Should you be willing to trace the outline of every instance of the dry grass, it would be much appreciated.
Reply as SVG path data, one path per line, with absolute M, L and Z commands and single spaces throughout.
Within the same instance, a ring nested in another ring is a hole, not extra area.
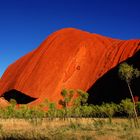
M 79 119 L 69 119 L 65 121 L 63 120 L 58 119 L 52 120 L 44 119 L 41 123 L 38 119 L 38 122 L 36 123 L 27 120 L 21 119 L 2 119 L 0 123 L 1 129 L 0 134 L 1 134 L 0 138 L 4 138 L 3 137 L 7 138 L 24 139 L 52 139 L 61 140 L 65 139 L 72 140 L 120 140 L 124 139 L 133 140 L 140 140 L 140 129 L 135 129 L 131 123 L 126 119 L 116 118 L 113 119 L 113 123 L 111 124 L 108 123 L 108 119 L 99 119 L 95 118 L 94 120 L 92 119 L 88 119 L 83 118 Z

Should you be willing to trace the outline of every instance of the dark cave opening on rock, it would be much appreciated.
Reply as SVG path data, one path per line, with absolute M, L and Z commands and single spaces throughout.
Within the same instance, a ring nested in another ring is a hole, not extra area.
M 118 72 L 119 67 L 119 63 L 117 66 L 109 71 L 105 74 L 99 79 L 96 82 L 87 92 L 89 93 L 88 103 L 91 104 L 97 104 L 99 105 L 103 103 L 104 102 L 108 102 L 108 103 L 112 102 L 116 103 L 120 103 L 122 99 L 131 98 L 129 90 L 125 81 L 120 79 Z M 134 68 L 138 68 L 140 71 L 140 51 L 138 51 L 133 57 L 126 59 L 128 60 L 124 61 L 130 65 L 133 65 Z M 131 85 L 130 85 L 134 96 L 139 97 L 139 101 L 140 99 L 140 78 L 136 78 L 138 79 L 134 79 L 131 81 Z
M 4 93 L 2 96 L 3 97 L 8 101 L 10 101 L 12 99 L 16 100 L 17 104 L 26 104 L 31 102 L 37 99 L 38 98 L 34 98 L 27 95 L 21 92 L 14 89 L 13 89 L 9 91 Z

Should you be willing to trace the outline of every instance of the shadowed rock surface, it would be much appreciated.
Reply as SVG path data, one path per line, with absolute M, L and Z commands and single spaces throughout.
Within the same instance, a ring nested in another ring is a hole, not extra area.
M 6 91 L 3 95 L 4 99 L 7 99 L 5 100 L 10 101 L 10 99 L 12 99 L 16 100 L 17 104 L 26 104 L 31 102 L 37 99 L 32 97 L 31 97 L 25 94 L 13 89 L 14 90 L 11 90 L 7 92 Z
M 46 98 L 52 101 L 57 103 L 61 98 L 60 92 L 63 88 L 67 88 L 80 89 L 91 92 L 90 93 L 89 103 L 93 103 L 95 96 L 104 100 L 105 94 L 108 90 L 103 88 L 99 90 L 101 86 L 99 85 L 106 85 L 108 82 L 104 79 L 110 79 L 110 86 L 115 92 L 110 92 L 106 95 L 111 98 L 115 97 L 118 88 L 126 85 L 123 84 L 118 87 L 114 86 L 115 83 L 111 82 L 113 80 L 117 80 L 118 84 L 119 82 L 123 83 L 124 82 L 112 77 L 115 75 L 111 73 L 117 73 L 117 65 L 125 60 L 130 59 L 139 51 L 140 47 L 140 40 L 122 40 L 114 39 L 95 34 L 90 33 L 83 31 L 71 28 L 67 28 L 58 31 L 49 36 L 39 47 L 26 55 L 17 60 L 16 62 L 10 65 L 4 73 L 0 81 L 0 95 L 3 95 L 11 90 L 15 90 L 37 100 L 35 100 L 29 104 L 37 104 L 41 102 Z M 139 60 L 137 58 L 134 62 L 139 64 Z M 122 92 L 121 96 L 126 97 L 125 93 Z M 118 92 L 118 97 L 120 94 Z
M 93 104 L 102 104 L 102 102 L 112 102 L 119 103 L 122 99 L 131 98 L 130 93 L 128 89 L 128 87 L 125 81 L 124 80 L 120 80 L 118 73 L 119 64 L 106 73 L 100 78 L 96 81 L 94 85 L 88 90 L 89 96 L 88 103 Z M 126 60 L 124 61 L 131 65 L 133 65 L 134 68 L 138 68 L 140 71 L 140 49 L 133 57 L 129 58 Z M 138 79 L 133 79 L 131 82 L 131 87 L 134 97 L 140 97 L 140 78 L 136 78 Z

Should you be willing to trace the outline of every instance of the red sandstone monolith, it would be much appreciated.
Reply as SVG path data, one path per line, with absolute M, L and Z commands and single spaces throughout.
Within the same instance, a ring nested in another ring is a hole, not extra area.
M 61 97 L 60 91 L 64 88 L 81 89 L 87 91 L 96 81 L 98 79 L 111 69 L 120 63 L 128 58 L 133 56 L 140 48 L 140 40 L 122 40 L 114 39 L 95 34 L 90 33 L 83 31 L 71 28 L 67 28 L 58 31 L 49 36 L 38 48 L 27 54 L 19 59 L 8 67 L 4 73 L 1 79 L 0 84 L 0 95 L 3 95 L 4 93 L 14 89 L 34 98 L 38 98 L 31 104 L 37 104 L 41 102 L 46 98 L 51 101 L 58 103 Z

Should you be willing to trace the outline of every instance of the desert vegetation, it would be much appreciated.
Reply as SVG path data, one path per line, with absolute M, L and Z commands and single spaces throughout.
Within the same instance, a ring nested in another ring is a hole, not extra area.
M 26 106 L 28 105 L 23 105 L 17 106 L 15 101 L 11 99 L 11 104 L 5 108 L 1 107 L 0 112 L 0 116 L 1 120 L 0 125 L 0 139 L 49 139 L 47 140 L 55 139 L 57 140 L 66 139 L 66 138 L 71 140 L 76 139 L 90 140 L 95 139 L 125 139 L 140 139 L 140 128 L 136 127 L 135 124 L 134 109 L 133 111 L 134 106 L 133 102 L 129 99 L 122 100 L 120 104 L 110 103 L 104 103 L 101 105 L 89 105 L 80 101 L 83 99 L 79 97 L 73 101 L 77 104 L 73 106 L 68 106 L 62 105 L 61 109 L 56 108 L 55 104 L 50 102 L 46 100 L 41 104 L 37 106 L 31 107 Z M 138 116 L 140 113 L 140 102 L 137 102 L 135 105 Z M 47 111 L 44 110 L 44 107 L 48 107 Z M 68 93 L 70 92 L 66 90 Z
M 134 96 L 132 92 L 131 88 L 130 84 L 131 86 L 131 80 L 139 77 L 140 76 L 140 72 L 137 68 L 133 68 L 133 66 L 131 65 L 126 64 L 128 63 L 124 63 L 120 65 L 119 72 L 120 77 L 126 81 L 128 88 L 129 89 L 133 104 L 133 108 L 135 117 L 135 127 L 139 127 L 138 118 L 138 117 L 135 104 Z
M 133 78 L 137 78 L 140 74 L 138 70 L 129 65 L 125 63 L 120 66 L 119 70 L 119 74 L 122 79 L 126 81 L 132 98 L 130 99 L 126 99 L 122 100 L 119 104 L 111 103 L 102 103 L 102 105 L 92 105 L 94 104 L 89 105 L 87 102 L 88 97 L 88 93 L 85 92 L 79 89 L 78 90 L 70 89 L 63 89 L 61 93 L 62 97 L 59 103 L 59 109 L 56 104 L 45 99 L 44 102 L 37 105 L 33 107 L 30 107 L 26 105 L 17 105 L 16 101 L 11 98 L 10 103 L 7 107 L 0 107 L 0 120 L 1 118 L 0 127 L 0 139 L 34 139 L 38 140 L 40 139 L 53 140 L 51 139 L 61 140 L 65 139 L 72 140 L 97 140 L 101 139 L 112 140 L 125 139 L 132 140 L 136 140 L 140 139 L 140 129 L 139 125 L 140 107 L 140 102 L 135 102 L 134 99 L 133 93 L 131 89 L 131 81 Z

